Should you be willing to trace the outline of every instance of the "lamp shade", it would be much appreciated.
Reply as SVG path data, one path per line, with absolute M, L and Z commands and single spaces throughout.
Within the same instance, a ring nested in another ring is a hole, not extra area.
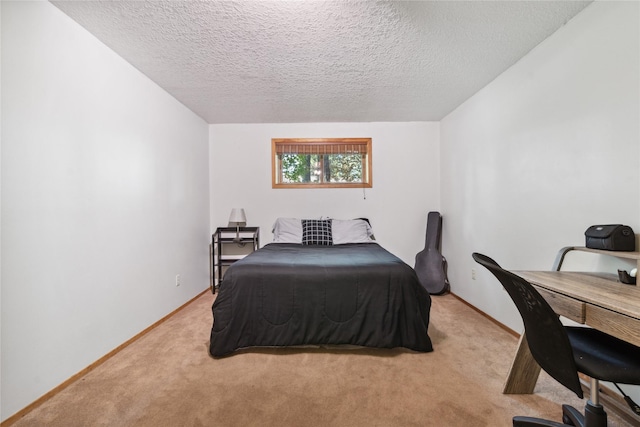
M 229 223 L 239 224 L 240 223 L 246 223 L 246 217 L 245 212 L 243 208 L 233 208 L 230 215 L 229 219 Z

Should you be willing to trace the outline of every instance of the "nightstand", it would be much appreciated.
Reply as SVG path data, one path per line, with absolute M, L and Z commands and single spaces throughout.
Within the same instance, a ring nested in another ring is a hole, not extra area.
M 212 253 L 211 266 L 212 278 L 211 289 L 213 293 L 219 285 L 227 268 L 235 262 L 245 257 L 259 248 L 259 227 L 239 227 L 239 240 L 236 241 L 236 227 L 218 227 L 212 237 Z

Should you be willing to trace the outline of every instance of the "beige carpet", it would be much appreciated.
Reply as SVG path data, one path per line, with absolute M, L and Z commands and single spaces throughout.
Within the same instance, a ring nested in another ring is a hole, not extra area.
M 211 359 L 207 350 L 212 317 L 210 308 L 215 296 L 205 293 L 183 310 L 19 420 L 15 426 L 407 426 L 510 426 L 513 415 L 542 416 L 560 421 L 560 401 L 583 407 L 584 402 L 543 373 L 534 395 L 502 395 L 501 388 L 518 340 L 449 294 L 434 297 L 429 332 L 433 340 L 435 352 L 422 354 L 401 350 L 384 350 L 266 349 L 241 352 L 223 359 Z M 630 426 L 610 414 L 610 427 Z

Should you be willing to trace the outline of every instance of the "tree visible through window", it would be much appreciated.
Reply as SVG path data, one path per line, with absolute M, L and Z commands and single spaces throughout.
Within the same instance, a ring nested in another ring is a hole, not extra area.
M 371 171 L 371 138 L 333 138 L 329 139 L 272 139 L 273 188 L 282 188 L 319 187 L 325 188 L 343 187 L 372 188 Z

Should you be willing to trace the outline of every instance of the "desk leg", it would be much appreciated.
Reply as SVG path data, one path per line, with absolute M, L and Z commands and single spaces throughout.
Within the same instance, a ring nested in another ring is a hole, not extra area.
M 505 384 L 503 390 L 503 394 L 529 394 L 533 393 L 541 369 L 531 354 L 524 332 L 520 339 L 516 353 Z

